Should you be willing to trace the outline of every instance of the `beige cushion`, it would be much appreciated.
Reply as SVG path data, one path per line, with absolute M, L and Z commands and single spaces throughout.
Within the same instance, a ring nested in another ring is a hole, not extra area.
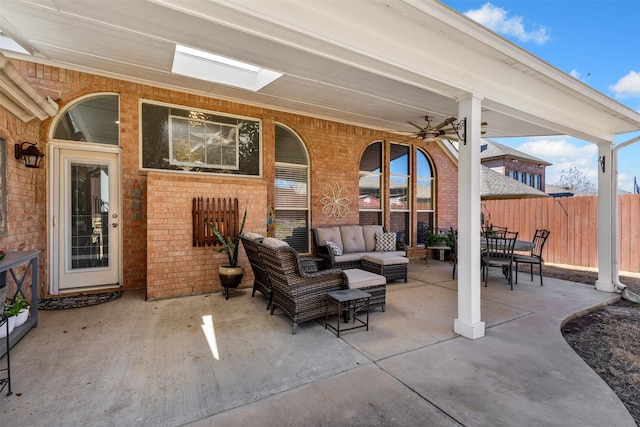
M 362 226 L 358 225 L 353 225 L 351 226 L 341 226 L 340 229 L 342 240 L 343 249 L 343 253 L 348 253 L 361 252 L 366 251 L 365 243 L 362 228 Z
M 383 276 L 368 272 L 363 270 L 357 269 L 348 269 L 343 271 L 347 275 L 348 281 L 348 287 L 351 289 L 364 288 L 373 286 L 386 285 L 386 278 Z
M 276 248 L 285 247 L 289 246 L 287 242 L 275 238 L 269 237 L 262 239 L 263 244 L 272 248 Z
M 379 265 L 387 265 L 408 264 L 410 259 L 402 256 L 397 256 L 391 253 L 376 253 L 374 254 L 367 254 L 362 257 L 362 259 Z
M 384 254 L 393 255 L 399 257 L 406 257 L 407 254 L 403 251 L 388 251 L 386 252 L 375 252 L 375 254 Z
M 371 252 L 375 251 L 376 242 L 375 233 L 383 233 L 383 227 L 380 225 L 363 225 L 362 228 L 363 235 L 365 243 L 365 252 Z
M 243 233 L 242 237 L 246 238 L 248 240 L 254 240 L 263 238 L 263 236 L 257 233 L 249 232 L 245 233 Z
M 316 229 L 316 233 L 318 244 L 322 244 L 324 240 L 330 241 L 336 244 L 340 249 L 344 251 L 344 246 L 343 248 L 342 240 L 339 227 L 335 226 L 336 227 L 322 227 Z
M 336 263 L 347 262 L 360 261 L 361 259 L 362 254 L 360 253 L 355 253 L 351 254 L 344 254 L 337 256 L 334 257 Z

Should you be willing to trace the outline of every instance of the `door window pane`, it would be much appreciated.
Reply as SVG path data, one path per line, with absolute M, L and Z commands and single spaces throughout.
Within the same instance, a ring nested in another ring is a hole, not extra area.
M 71 269 L 78 269 L 104 267 L 109 266 L 108 239 L 109 235 L 108 231 L 109 197 L 109 179 L 107 166 L 73 163 L 71 167 L 71 205 L 70 209 L 71 215 Z

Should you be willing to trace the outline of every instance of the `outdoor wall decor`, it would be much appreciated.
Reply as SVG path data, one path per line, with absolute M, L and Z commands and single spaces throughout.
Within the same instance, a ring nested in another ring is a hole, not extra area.
M 142 168 L 180 171 L 257 176 L 261 176 L 261 120 L 252 118 L 206 111 L 144 101 L 141 106 L 142 160 Z
M 269 206 L 267 212 L 267 236 L 270 237 L 276 237 L 275 232 L 277 225 L 275 218 L 275 211 L 273 207 L 274 206 Z
M 340 187 L 336 182 L 333 186 L 327 185 L 322 188 L 322 192 L 324 196 L 320 201 L 323 205 L 322 212 L 327 218 L 333 217 L 335 220 L 348 216 L 350 212 L 349 205 L 353 202 L 349 199 L 350 195 L 348 189 L 345 187 Z

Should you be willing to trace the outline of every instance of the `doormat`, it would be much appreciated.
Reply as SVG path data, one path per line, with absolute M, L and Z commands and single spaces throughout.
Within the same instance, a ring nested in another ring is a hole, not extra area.
M 38 309 L 41 310 L 58 310 L 83 307 L 92 306 L 112 301 L 122 296 L 123 291 L 114 291 L 116 292 L 100 293 L 50 298 L 39 302 Z

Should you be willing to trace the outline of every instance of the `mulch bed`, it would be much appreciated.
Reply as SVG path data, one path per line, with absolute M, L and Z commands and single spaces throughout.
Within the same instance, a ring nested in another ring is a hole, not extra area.
M 636 422 L 640 425 L 640 304 L 623 301 L 587 314 L 567 323 L 562 330 L 564 338 L 575 351 L 611 388 L 625 405 Z

